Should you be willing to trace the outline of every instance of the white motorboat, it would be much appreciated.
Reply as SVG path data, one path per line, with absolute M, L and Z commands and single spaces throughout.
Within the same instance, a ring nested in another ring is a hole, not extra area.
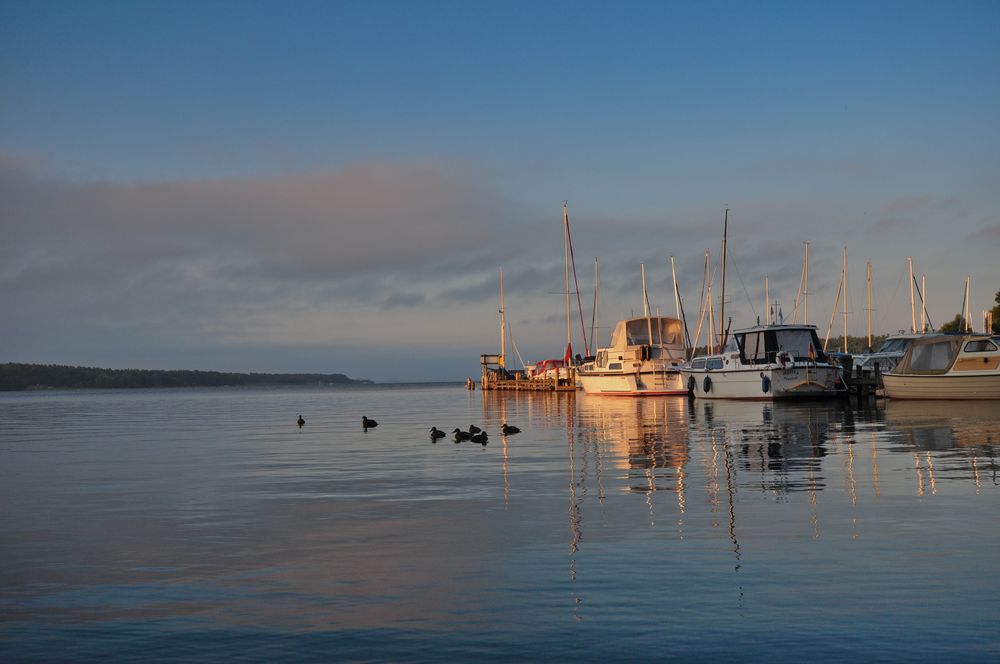
M 1000 336 L 976 335 L 939 335 L 915 340 L 892 371 L 883 375 L 886 395 L 893 399 L 1000 399 Z
M 584 390 L 588 394 L 620 395 L 629 396 L 686 394 L 688 389 L 680 373 L 686 350 L 683 341 L 683 326 L 679 319 L 662 316 L 650 316 L 621 320 L 616 324 L 610 346 L 598 349 L 595 359 L 581 367 L 577 374 Z
M 688 388 L 697 398 L 768 400 L 794 398 L 824 398 L 843 393 L 843 387 L 839 367 L 831 363 L 822 351 L 814 325 L 775 324 L 734 331 L 721 353 L 695 358 L 682 371 Z
M 853 366 L 873 370 L 877 363 L 881 372 L 885 373 L 891 371 L 900 360 L 914 340 L 924 337 L 926 334 L 916 333 L 907 334 L 901 333 L 886 338 L 876 351 L 868 353 L 853 354 Z

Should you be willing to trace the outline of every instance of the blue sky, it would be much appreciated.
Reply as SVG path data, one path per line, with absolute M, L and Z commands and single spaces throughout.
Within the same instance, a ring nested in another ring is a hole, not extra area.
M 4 1 L 0 3 L 0 228 L 0 306 L 20 313 L 4 319 L 2 361 L 273 371 L 337 371 L 378 380 L 454 379 L 475 373 L 478 354 L 496 347 L 496 271 L 503 266 L 514 338 L 526 360 L 559 354 L 563 342 L 561 204 L 568 199 L 583 293 L 591 294 L 593 257 L 601 259 L 602 328 L 639 308 L 639 263 L 645 261 L 655 304 L 672 310 L 666 256 L 678 257 L 687 310 L 697 309 L 703 251 L 718 253 L 723 209 L 731 209 L 733 255 L 740 282 L 726 294 L 735 325 L 750 324 L 761 311 L 764 273 L 786 309 L 796 293 L 803 240 L 812 246 L 810 314 L 823 334 L 829 324 L 843 246 L 849 250 L 850 333 L 864 333 L 864 263 L 874 261 L 877 331 L 892 331 L 909 324 L 908 290 L 899 282 L 908 255 L 928 278 L 928 310 L 937 325 L 958 312 L 965 275 L 973 275 L 973 311 L 989 307 L 1000 284 L 1000 130 L 1000 6 L 996 3 L 527 3 L 407 2 L 76 3 Z

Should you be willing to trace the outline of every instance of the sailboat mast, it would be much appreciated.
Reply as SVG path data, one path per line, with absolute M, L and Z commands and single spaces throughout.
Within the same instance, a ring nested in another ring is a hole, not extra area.
M 843 351 L 846 355 L 847 351 L 847 302 L 848 298 L 847 291 L 847 248 L 845 245 L 843 255 L 843 285 L 844 289 L 843 312 Z
M 725 324 L 725 293 L 726 271 L 727 245 L 728 223 L 728 207 L 725 211 L 724 228 L 724 233 L 722 247 L 722 280 L 720 304 L 720 324 L 719 337 L 723 339 L 720 343 L 724 345 L 726 340 L 722 337 Z
M 768 275 L 765 275 L 765 323 L 769 326 L 771 323 L 770 309 L 769 286 Z
M 707 333 L 707 342 L 710 355 L 715 353 L 715 346 L 714 311 L 714 306 L 712 294 L 712 286 L 709 282 L 708 289 L 708 317 L 709 321 Z
M 499 272 L 500 292 L 500 351 L 499 364 L 501 368 L 505 368 L 505 341 L 506 337 L 505 320 L 504 293 L 503 271 L 501 267 Z
M 911 327 L 910 329 L 911 333 L 916 333 L 915 303 L 914 296 L 914 284 L 912 256 L 908 257 L 910 290 L 911 310 Z
M 670 258 L 675 304 L 675 309 L 678 320 L 682 319 L 682 316 L 680 302 L 679 290 L 677 282 L 676 271 L 674 258 L 671 254 Z
M 594 303 L 592 313 L 592 321 L 590 338 L 595 344 L 595 353 L 598 345 L 599 321 L 599 265 L 598 260 L 595 256 L 595 274 Z
M 872 312 L 871 305 L 871 262 L 867 261 L 867 268 L 866 285 L 867 291 L 867 347 L 869 351 L 871 351 L 872 345 L 872 339 L 871 316 Z
M 921 333 L 923 334 L 927 332 L 926 315 L 926 278 L 923 273 L 921 276 Z
M 571 330 L 570 307 L 569 270 L 569 232 L 567 203 L 564 200 L 564 226 L 565 274 L 565 302 L 567 335 L 567 353 L 571 345 Z
M 964 314 L 965 322 L 965 332 L 967 333 L 971 332 L 971 323 L 969 314 L 970 312 L 970 290 L 971 274 L 966 278 L 965 301 L 965 310 Z
M 652 347 L 653 341 L 652 328 L 651 323 L 650 312 L 648 302 L 648 297 L 646 287 L 645 270 L 644 263 L 641 263 L 642 292 L 643 296 L 644 312 L 647 322 L 648 344 Z
M 808 324 L 808 288 L 809 266 L 809 242 L 804 242 L 804 283 L 803 300 L 804 304 L 803 319 L 803 324 Z

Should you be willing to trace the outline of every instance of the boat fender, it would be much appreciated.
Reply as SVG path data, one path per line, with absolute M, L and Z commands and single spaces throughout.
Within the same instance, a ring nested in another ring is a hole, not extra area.
M 687 387 L 689 392 L 695 392 L 696 388 L 696 380 L 694 376 L 689 376 L 688 383 Z
M 761 388 L 763 393 L 766 394 L 770 391 L 771 385 L 771 379 L 762 372 L 760 373 L 761 379 Z
M 703 389 L 706 394 L 711 391 L 712 383 L 710 376 L 705 376 L 703 383 Z

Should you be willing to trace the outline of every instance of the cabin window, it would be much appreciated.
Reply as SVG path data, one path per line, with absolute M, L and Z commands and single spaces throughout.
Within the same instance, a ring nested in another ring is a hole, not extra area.
M 622 366 L 620 362 L 609 363 L 608 368 L 610 370 L 621 370 Z
M 691 369 L 701 370 L 706 368 L 706 362 L 705 358 L 701 358 L 691 361 Z
M 723 368 L 723 362 L 722 358 L 715 357 L 707 359 L 707 370 L 717 370 Z
M 766 363 L 768 360 L 768 351 L 766 333 L 762 331 L 756 332 L 749 332 L 737 337 L 737 341 L 741 346 L 744 361 L 753 364 Z
M 964 348 L 965 352 L 989 352 L 997 350 L 997 346 L 991 341 L 987 339 L 982 339 L 978 340 L 969 341 Z

